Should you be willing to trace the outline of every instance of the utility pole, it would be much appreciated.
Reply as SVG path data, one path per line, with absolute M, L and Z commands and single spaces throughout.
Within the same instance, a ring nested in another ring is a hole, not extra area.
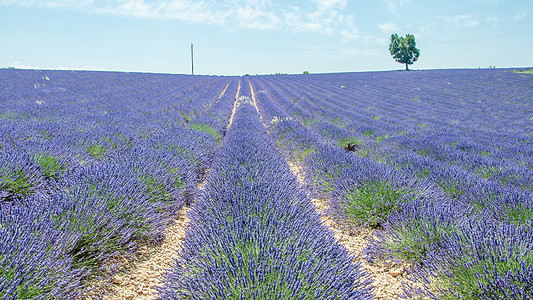
M 191 72 L 193 76 L 194 74 L 194 64 L 193 60 L 194 62 L 193 57 L 193 43 L 191 43 Z

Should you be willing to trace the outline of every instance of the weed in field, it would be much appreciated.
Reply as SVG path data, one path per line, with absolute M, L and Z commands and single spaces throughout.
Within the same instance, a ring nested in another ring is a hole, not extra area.
M 108 150 L 105 146 L 98 144 L 93 144 L 95 145 L 91 145 L 86 148 L 86 152 L 94 158 L 96 159 L 101 158 L 105 156 Z
M 475 173 L 481 176 L 482 178 L 487 179 L 491 178 L 497 175 L 499 171 L 500 170 L 496 167 L 492 167 L 482 166 L 476 168 Z
M 199 123 L 195 123 L 188 126 L 190 127 L 190 128 L 198 131 L 202 131 L 207 133 L 209 134 L 219 143 L 222 138 L 221 134 L 213 128 L 211 126 Z
M 375 142 L 378 144 L 379 144 L 383 141 L 389 138 L 389 135 L 381 135 L 383 136 L 379 136 L 375 138 Z
M 384 248 L 394 253 L 395 257 L 405 261 L 420 263 L 435 246 L 442 243 L 446 234 L 449 234 L 456 229 L 448 224 L 439 224 L 433 220 L 419 219 L 411 220 L 411 221 L 403 226 L 399 226 L 393 229 L 394 239 L 385 240 Z
M 43 177 L 49 180 L 51 179 L 58 180 L 60 175 L 64 175 L 66 171 L 66 165 L 60 162 L 60 160 L 52 155 L 44 153 L 40 153 L 35 155 L 35 160 L 37 164 L 41 167 L 41 171 L 43 175 Z
M 363 135 L 367 137 L 371 137 L 371 136 L 375 135 L 375 131 L 371 130 L 367 130 L 361 133 L 363 134 Z
M 11 200 L 18 197 L 24 197 L 34 194 L 34 184 L 29 176 L 22 170 L 18 169 L 11 173 L 5 172 L 4 175 L 0 175 L 0 191 L 4 191 L 5 195 L 2 195 L 4 199 Z
M 439 299 L 451 300 L 462 299 L 529 299 L 533 297 L 531 273 L 531 267 L 533 263 L 533 255 L 530 244 L 531 232 L 531 225 L 521 228 L 510 225 L 499 228 L 485 223 L 491 227 L 482 235 L 467 229 L 457 235 L 458 239 L 452 245 L 454 255 L 443 263 L 443 267 L 438 265 L 439 271 L 434 278 L 430 278 L 432 284 L 439 293 Z
M 179 112 L 182 116 L 184 119 L 185 123 L 187 123 L 193 119 L 186 113 L 184 112 Z
M 343 209 L 353 224 L 363 224 L 373 228 L 379 227 L 394 210 L 398 209 L 401 202 L 406 194 L 406 190 L 394 187 L 388 182 L 375 181 L 364 183 L 350 191 L 345 195 L 346 199 Z
M 17 286 L 16 291 L 17 295 L 17 299 L 34 299 L 45 294 L 50 290 L 50 286 L 43 288 L 37 287 L 35 283 L 31 282 L 22 282 Z M 0 258 L 4 265 L 0 267 L 0 278 L 12 279 L 16 276 L 17 270 L 8 268 L 8 261 L 2 261 L 2 255 Z M 6 297 L 6 292 L 1 290 L 0 291 L 0 298 Z
M 533 209 L 523 204 L 519 205 L 507 205 L 503 207 L 503 211 L 505 215 L 509 221 L 517 226 L 524 224 L 533 220 Z

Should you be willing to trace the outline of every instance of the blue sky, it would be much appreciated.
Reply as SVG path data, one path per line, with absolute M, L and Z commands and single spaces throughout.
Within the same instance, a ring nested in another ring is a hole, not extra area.
M 501 67 L 533 67 L 533 0 L 468 0 L 464 1 L 398 0 L 310 0 L 306 1 L 256 0 L 153 0 L 0 0 L 0 67 L 52 69 L 74 69 L 174 73 L 186 74 L 191 72 L 190 59 L 190 43 L 194 44 L 195 74 L 230 75 L 309 72 L 313 73 L 394 70 L 405 67 L 393 60 L 387 50 L 391 33 L 414 34 L 422 56 L 410 69 Z

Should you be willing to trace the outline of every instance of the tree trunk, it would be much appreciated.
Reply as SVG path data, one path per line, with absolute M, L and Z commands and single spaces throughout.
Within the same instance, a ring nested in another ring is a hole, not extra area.
M 405 65 L 406 69 L 404 70 L 409 71 L 408 64 L 409 63 L 405 63 Z

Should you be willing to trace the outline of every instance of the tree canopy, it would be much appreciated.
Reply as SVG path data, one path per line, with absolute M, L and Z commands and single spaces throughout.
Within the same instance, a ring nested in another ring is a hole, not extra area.
M 408 65 L 410 65 L 417 61 L 420 55 L 420 49 L 416 48 L 416 44 L 414 35 L 410 34 L 406 34 L 405 38 L 397 35 L 398 34 L 392 34 L 389 49 L 390 53 L 395 60 L 399 63 L 405 64 L 406 70 L 409 71 Z

